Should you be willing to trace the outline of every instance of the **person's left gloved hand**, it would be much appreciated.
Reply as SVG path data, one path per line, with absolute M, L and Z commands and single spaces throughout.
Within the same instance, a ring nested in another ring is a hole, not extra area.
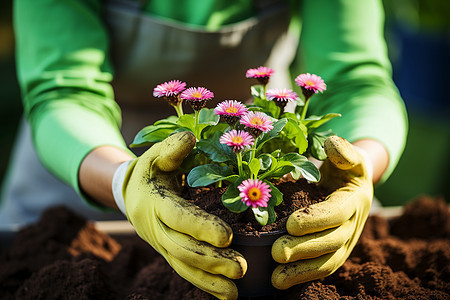
M 297 284 L 325 277 L 333 273 L 343 264 L 350 254 L 358 240 L 368 217 L 373 197 L 373 187 L 371 175 L 368 171 L 368 163 L 360 151 L 343 138 L 332 136 L 325 141 L 324 147 L 328 157 L 320 168 L 322 176 L 320 183 L 334 191 L 328 196 L 327 200 L 310 206 L 306 209 L 301 209 L 293 213 L 289 218 L 286 226 L 289 234 L 277 239 L 272 247 L 272 255 L 275 261 L 280 263 L 272 274 L 272 285 L 278 289 L 286 289 Z

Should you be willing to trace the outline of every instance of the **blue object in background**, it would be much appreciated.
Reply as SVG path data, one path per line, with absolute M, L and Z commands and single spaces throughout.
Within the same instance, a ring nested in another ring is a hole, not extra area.
M 405 150 L 396 168 L 390 178 L 383 185 L 375 187 L 375 195 L 384 205 L 391 206 L 402 205 L 421 195 L 426 195 L 434 197 L 442 197 L 450 203 L 450 95 L 450 37 L 430 31 L 420 31 L 415 28 L 398 23 L 388 28 L 391 41 L 390 46 L 393 53 L 392 57 L 394 80 L 407 107 L 409 120 L 409 131 Z
M 412 111 L 418 110 L 422 113 L 437 114 L 441 117 L 443 112 L 448 112 L 450 107 L 450 100 L 448 94 L 450 86 L 450 39 L 436 33 L 428 31 L 419 31 L 401 24 L 396 24 L 394 28 L 394 35 L 397 41 L 399 47 L 394 67 L 394 79 L 404 99 L 408 109 Z

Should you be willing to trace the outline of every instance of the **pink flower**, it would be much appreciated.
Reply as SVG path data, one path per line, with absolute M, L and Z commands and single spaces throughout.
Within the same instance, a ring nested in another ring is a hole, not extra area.
M 247 109 L 245 105 L 235 100 L 225 100 L 217 105 L 217 106 L 214 110 L 215 114 L 218 115 L 226 115 L 237 116 L 241 116 L 247 113 Z
M 252 78 L 269 77 L 273 74 L 274 70 L 270 68 L 262 66 L 261 66 L 257 68 L 251 68 L 247 70 L 246 75 L 247 78 Z
M 245 126 L 249 129 L 252 130 L 251 134 L 256 134 L 257 136 L 262 132 L 267 132 L 273 129 L 272 123 L 273 124 L 272 120 L 265 114 L 261 112 L 257 111 L 257 112 L 250 111 L 241 118 L 240 123 Z
M 266 92 L 267 99 L 269 100 L 273 100 L 279 102 L 290 102 L 299 100 L 299 98 L 297 94 L 290 89 L 271 89 Z
M 190 103 L 194 110 L 198 111 L 202 109 L 206 104 L 206 100 L 210 100 L 214 97 L 214 93 L 203 87 L 191 87 L 182 92 L 180 96 L 181 98 L 187 100 L 189 104 Z
M 203 87 L 191 87 L 186 90 L 181 94 L 181 98 L 187 100 L 209 100 L 213 98 L 214 97 L 214 93 Z
M 157 98 L 163 97 L 167 97 L 176 96 L 185 89 L 186 85 L 186 83 L 178 80 L 171 80 L 173 81 L 166 82 L 162 84 L 160 84 L 155 88 L 154 89 L 153 93 L 154 97 L 159 97 Z
M 240 102 L 239 102 L 235 100 L 225 100 L 217 105 L 217 106 L 214 110 L 214 111 L 216 115 L 220 115 L 222 119 L 223 119 L 232 127 L 239 121 L 240 117 L 246 113 L 248 111 L 246 106 Z
M 265 183 L 257 179 L 247 179 L 242 182 L 238 187 L 240 194 L 239 196 L 242 197 L 242 201 L 248 206 L 255 207 L 253 208 L 260 207 L 267 207 L 267 203 L 271 196 L 270 194 L 271 190 L 269 186 Z
M 298 75 L 295 79 L 296 84 L 301 87 L 305 97 L 309 98 L 313 93 L 323 92 L 326 88 L 327 87 L 322 78 L 321 77 L 314 74 L 306 73 L 307 74 L 302 74 Z
M 262 66 L 261 66 L 257 68 L 252 68 L 247 70 L 246 75 L 247 78 L 254 78 L 258 80 L 261 84 L 266 85 L 274 72 L 274 70 L 270 68 Z
M 219 140 L 221 144 L 225 144 L 228 146 L 233 147 L 233 152 L 238 152 L 242 151 L 245 147 L 253 145 L 254 141 L 254 139 L 252 135 L 245 131 L 237 131 L 233 129 L 233 130 L 227 132 L 221 136 L 220 140 Z

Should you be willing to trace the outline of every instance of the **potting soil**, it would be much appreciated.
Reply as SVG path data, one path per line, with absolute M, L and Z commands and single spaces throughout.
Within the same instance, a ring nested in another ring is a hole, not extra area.
M 0 252 L 0 299 L 7 299 L 215 299 L 208 294 L 196 288 L 176 274 L 163 258 L 137 236 L 124 237 L 115 239 L 98 230 L 90 223 L 61 206 L 46 211 L 37 223 L 21 230 L 10 247 Z M 403 216 L 391 221 L 375 216 L 369 217 L 362 235 L 350 258 L 331 276 L 293 287 L 285 291 L 277 291 L 270 299 L 450 299 L 450 215 L 446 203 L 441 199 L 421 197 L 407 205 Z

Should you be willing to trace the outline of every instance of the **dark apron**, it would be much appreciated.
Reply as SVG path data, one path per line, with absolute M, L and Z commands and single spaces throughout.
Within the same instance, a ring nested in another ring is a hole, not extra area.
M 188 86 L 204 86 L 215 93 L 214 101 L 206 106 L 212 108 L 219 102 L 229 98 L 244 101 L 250 98 L 250 85 L 257 82 L 245 77 L 246 69 L 271 64 L 279 78 L 286 73 L 293 57 L 292 50 L 297 48 L 287 36 L 290 19 L 290 15 L 284 0 L 255 1 L 256 16 L 237 23 L 228 25 L 216 31 L 209 31 L 202 29 L 184 26 L 178 22 L 150 16 L 142 12 L 138 2 L 126 0 L 109 0 L 106 9 L 106 18 L 111 38 L 111 57 L 114 67 L 114 79 L 113 83 L 116 99 L 123 110 L 124 127 L 123 132 L 127 143 L 132 142 L 127 136 L 134 136 L 138 130 L 160 118 L 176 113 L 162 99 L 155 99 L 152 95 L 153 90 L 157 85 L 170 80 L 176 79 L 186 82 Z M 189 112 L 189 108 L 185 106 L 185 111 Z M 277 49 L 275 57 L 273 49 Z M 285 82 L 283 88 L 290 82 Z

